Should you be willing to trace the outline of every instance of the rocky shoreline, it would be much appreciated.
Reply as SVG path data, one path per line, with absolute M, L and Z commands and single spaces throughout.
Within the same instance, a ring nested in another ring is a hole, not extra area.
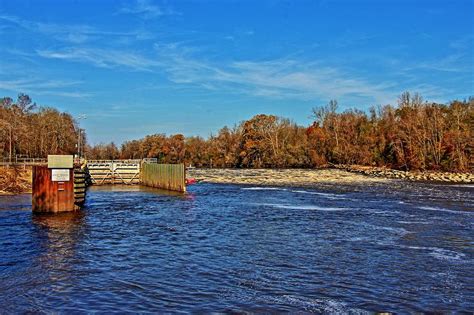
M 425 171 L 403 171 L 390 169 L 379 167 L 372 167 L 353 165 L 335 165 L 334 167 L 341 170 L 373 177 L 378 177 L 394 179 L 402 179 L 412 181 L 427 181 L 451 183 L 474 183 L 474 174 L 472 173 L 447 172 Z

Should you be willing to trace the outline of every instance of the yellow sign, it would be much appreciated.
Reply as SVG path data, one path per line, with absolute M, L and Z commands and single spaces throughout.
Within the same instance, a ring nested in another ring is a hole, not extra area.
M 48 155 L 48 168 L 73 168 L 73 155 Z

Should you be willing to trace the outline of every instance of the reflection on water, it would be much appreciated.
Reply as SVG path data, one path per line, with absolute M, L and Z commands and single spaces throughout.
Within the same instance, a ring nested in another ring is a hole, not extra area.
M 32 220 L 34 224 L 48 232 L 57 231 L 66 234 L 72 234 L 79 230 L 81 226 L 84 222 L 84 211 L 75 211 L 71 212 L 67 212 L 55 214 L 32 214 Z
M 13 210 L 24 210 L 31 211 L 31 195 L 29 194 L 21 194 L 17 195 L 0 195 L 0 211 Z
M 70 212 L 55 214 L 33 214 L 32 219 L 33 225 L 37 228 L 35 237 L 38 242 L 37 246 L 41 247 L 41 252 L 32 263 L 36 265 L 42 272 L 43 281 L 51 284 L 48 294 L 60 294 L 67 293 L 69 288 L 74 285 L 74 279 L 73 274 L 74 270 L 73 265 L 76 261 L 77 255 L 77 247 L 84 234 L 84 225 L 85 215 L 83 211 Z
M 90 192 L 144 192 L 157 194 L 161 195 L 172 196 L 183 197 L 187 195 L 185 193 L 167 190 L 138 185 L 104 185 L 102 186 L 91 186 L 89 189 Z
M 363 313 L 367 311 L 419 312 L 426 311 L 472 311 L 474 307 L 474 206 L 473 188 L 397 182 L 393 185 L 359 186 L 341 186 L 323 185 L 313 188 L 274 188 L 202 184 L 190 187 L 187 194 L 168 192 L 135 186 L 111 186 L 93 187 L 89 192 L 85 208 L 81 211 L 56 215 L 31 215 L 29 195 L 0 200 L 0 299 L 5 313 L 42 312 L 176 312 L 296 312 Z

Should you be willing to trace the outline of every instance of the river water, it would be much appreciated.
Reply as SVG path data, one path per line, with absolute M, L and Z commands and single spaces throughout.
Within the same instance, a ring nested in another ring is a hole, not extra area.
M 389 311 L 401 313 L 423 311 L 474 311 L 474 185 L 450 185 L 420 184 L 392 181 L 391 184 L 335 186 L 322 185 L 311 188 L 273 188 L 211 184 L 192 185 L 185 196 L 149 189 L 133 187 L 113 187 L 91 188 L 84 210 L 76 213 L 51 216 L 31 215 L 29 195 L 0 198 L 0 313 L 39 312 L 189 312 L 275 312 L 360 313 L 379 311 Z

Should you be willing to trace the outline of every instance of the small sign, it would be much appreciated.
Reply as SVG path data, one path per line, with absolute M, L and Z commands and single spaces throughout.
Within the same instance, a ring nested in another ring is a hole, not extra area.
M 65 182 L 70 180 L 70 176 L 69 169 L 52 169 L 52 181 L 55 182 Z
M 65 189 L 65 183 L 63 182 L 58 182 L 58 191 L 64 191 Z

